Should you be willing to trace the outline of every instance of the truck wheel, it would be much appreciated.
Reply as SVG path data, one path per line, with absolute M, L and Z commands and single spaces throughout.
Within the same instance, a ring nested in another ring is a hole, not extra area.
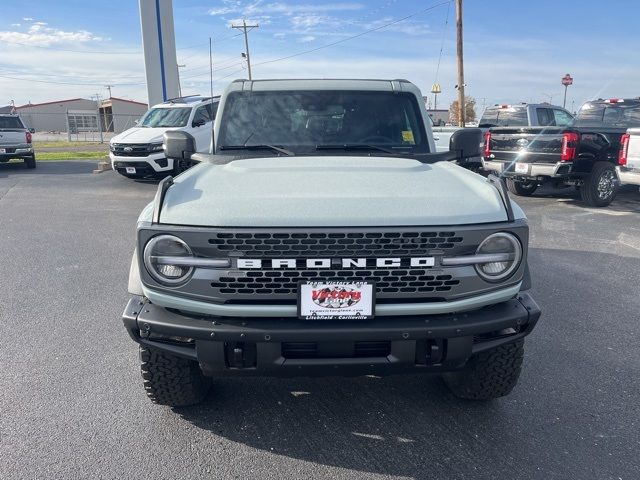
M 618 187 L 617 175 L 613 164 L 606 162 L 596 162 L 589 176 L 584 182 L 580 189 L 582 201 L 588 205 L 594 207 L 603 207 L 608 205 L 612 202 L 616 195 Z
M 140 345 L 141 372 L 147 396 L 156 404 L 178 407 L 193 405 L 198 403 L 204 399 L 210 387 L 210 382 L 202 373 L 197 362 L 178 357 L 161 351 Z
M 528 182 L 517 181 L 513 179 L 507 179 L 506 181 L 508 190 L 512 193 L 516 195 L 523 196 L 529 196 L 533 194 L 536 190 L 538 188 L 538 184 L 530 181 Z
M 475 355 L 470 358 L 463 370 L 444 374 L 443 377 L 446 384 L 453 394 L 460 398 L 474 400 L 490 400 L 509 394 L 516 385 L 521 371 L 524 349 L 524 338 L 516 342 L 504 345 Z
M 35 155 L 33 155 L 33 156 L 25 158 L 25 164 L 28 169 L 35 169 L 36 167 L 36 162 Z

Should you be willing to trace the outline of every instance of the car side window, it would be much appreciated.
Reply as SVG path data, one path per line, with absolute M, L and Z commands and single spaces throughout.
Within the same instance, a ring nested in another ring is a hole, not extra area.
M 554 109 L 553 112 L 555 118 L 555 122 L 557 126 L 570 126 L 573 122 L 573 117 L 568 113 L 562 110 Z
M 210 107 L 209 103 L 208 105 L 204 105 L 197 108 L 194 116 L 193 121 L 194 123 L 204 121 L 204 123 L 207 123 L 211 121 Z
M 555 121 L 551 113 L 550 109 L 544 108 L 537 108 L 537 113 L 538 125 L 543 126 L 551 126 L 555 125 Z

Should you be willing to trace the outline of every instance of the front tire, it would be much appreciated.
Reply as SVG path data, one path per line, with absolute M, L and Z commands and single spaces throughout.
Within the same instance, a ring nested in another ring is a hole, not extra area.
M 579 190 L 583 202 L 592 207 L 604 207 L 609 205 L 616 196 L 618 188 L 618 181 L 613 164 L 606 162 L 596 162 L 593 167 L 591 173 Z
M 141 372 L 147 395 L 153 403 L 175 407 L 182 407 L 197 404 L 204 399 L 210 388 L 210 380 L 203 375 L 197 362 L 179 357 L 148 347 L 140 346 Z
M 29 169 L 35 169 L 36 167 L 36 160 L 35 155 L 30 156 L 32 157 L 27 157 L 24 159 L 26 167 Z
M 508 178 L 506 181 L 508 190 L 512 193 L 519 196 L 531 196 L 535 192 L 538 187 L 537 183 L 529 181 L 530 182 L 523 182 Z
M 501 397 L 510 393 L 516 385 L 521 372 L 524 352 L 524 339 L 523 339 L 474 355 L 468 361 L 466 366 L 460 371 L 443 374 L 444 381 L 453 394 L 461 399 L 480 400 L 489 400 Z

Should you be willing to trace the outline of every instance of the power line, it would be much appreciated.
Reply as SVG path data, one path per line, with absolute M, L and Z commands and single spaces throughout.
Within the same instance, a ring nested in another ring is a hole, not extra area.
M 255 66 L 269 64 L 315 52 L 327 48 L 352 40 L 376 31 L 378 31 L 390 26 L 401 22 L 434 9 L 438 7 L 449 3 L 451 0 L 447 0 L 438 3 L 426 8 L 380 26 L 373 28 L 352 36 L 327 44 L 308 50 L 300 52 L 276 59 L 268 60 L 253 65 Z
M 75 82 L 65 82 L 49 81 L 32 79 L 21 77 L 17 77 L 6 75 L 0 74 L 0 78 L 22 81 L 39 83 L 50 84 L 68 85 L 89 86 L 104 86 L 104 82 L 81 83 Z M 110 85 L 114 86 L 123 86 L 144 85 L 146 82 L 138 82 L 136 83 L 116 83 Z
M 451 4 L 453 0 L 450 0 L 447 5 L 447 10 L 444 28 L 443 29 L 441 44 L 437 65 L 435 80 L 434 84 L 438 82 L 439 71 L 442 57 L 445 39 L 446 34 L 448 25 L 450 9 Z
M 13 45 L 17 45 L 26 47 L 35 48 L 73 53 L 92 54 L 98 54 L 121 55 L 137 55 L 142 54 L 142 51 L 104 51 L 82 50 L 74 50 L 70 49 L 58 48 L 48 46 L 31 44 L 19 42 L 15 42 L 4 40 L 0 40 L 1 44 L 2 43 Z

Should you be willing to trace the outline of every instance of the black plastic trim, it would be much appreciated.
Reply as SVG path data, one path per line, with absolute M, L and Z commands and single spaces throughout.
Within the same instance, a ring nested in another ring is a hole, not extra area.
M 155 195 L 153 212 L 152 219 L 152 224 L 160 224 L 160 216 L 162 207 L 167 190 L 173 185 L 173 176 L 168 176 L 159 183 L 158 188 Z

